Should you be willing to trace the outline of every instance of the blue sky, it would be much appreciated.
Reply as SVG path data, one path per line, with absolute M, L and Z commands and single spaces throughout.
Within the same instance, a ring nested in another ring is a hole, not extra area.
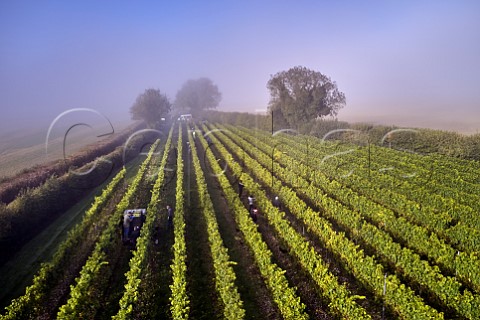
M 347 96 L 347 106 L 338 114 L 341 120 L 396 124 L 405 126 L 442 128 L 473 132 L 480 128 L 480 1 L 208 1 L 122 1 L 18 1 L 2 0 L 0 4 L 0 100 L 2 128 L 21 128 L 27 125 L 38 125 L 47 128 L 52 120 L 60 113 L 71 108 L 94 108 L 113 120 L 130 117 L 128 111 L 138 94 L 151 87 L 160 89 L 173 100 L 177 91 L 187 79 L 209 76 L 217 85 L 224 96 L 218 110 L 255 112 L 267 108 L 269 96 L 266 84 L 272 74 L 300 65 L 322 72 L 332 78 Z

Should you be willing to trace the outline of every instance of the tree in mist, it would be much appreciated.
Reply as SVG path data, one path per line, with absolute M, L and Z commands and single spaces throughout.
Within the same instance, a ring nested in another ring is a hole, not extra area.
M 181 89 L 176 93 L 175 108 L 184 112 L 188 112 L 197 115 L 203 110 L 216 108 L 221 100 L 221 94 L 218 89 L 209 78 L 200 78 L 193 80 L 191 79 L 184 83 Z
M 153 128 L 157 127 L 160 122 L 162 117 L 164 117 L 168 114 L 171 109 L 172 105 L 169 100 L 165 94 L 161 94 L 160 90 L 150 88 L 152 89 L 146 89 L 145 92 L 139 95 L 130 110 L 131 115 L 133 120 L 144 120 L 149 128 Z
M 273 116 L 275 123 L 284 123 L 294 127 L 317 118 L 322 118 L 329 115 L 335 116 L 341 108 L 346 105 L 346 101 L 345 94 L 339 91 L 335 82 L 325 75 L 301 66 L 297 66 L 285 71 L 280 72 L 271 77 L 267 84 L 271 97 L 269 105 L 269 109 Z

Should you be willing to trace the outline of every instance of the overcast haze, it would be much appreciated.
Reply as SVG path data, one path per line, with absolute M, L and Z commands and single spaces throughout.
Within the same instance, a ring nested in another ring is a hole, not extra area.
M 271 75 L 298 65 L 322 72 L 333 79 L 346 95 L 348 105 L 339 112 L 339 120 L 356 121 L 451 129 L 474 133 L 480 126 L 480 1 L 367 1 L 363 2 L 329 1 L 221 1 L 204 4 L 199 1 L 142 2 L 96 1 L 18 1 L 2 0 L 0 4 L 0 98 L 2 131 L 13 128 L 19 130 L 33 124 L 47 129 L 53 119 L 62 112 L 71 108 L 94 108 L 115 122 L 129 117 L 129 109 L 137 96 L 147 88 L 158 88 L 172 100 L 184 82 L 191 78 L 207 77 L 217 84 L 223 96 L 218 110 L 254 112 L 268 108 L 269 94 L 266 85 Z

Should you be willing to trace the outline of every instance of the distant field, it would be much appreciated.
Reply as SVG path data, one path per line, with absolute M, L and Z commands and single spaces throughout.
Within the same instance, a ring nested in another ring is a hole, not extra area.
M 52 132 L 52 138 L 49 139 L 47 154 L 45 144 L 47 133 L 47 129 L 27 132 L 22 132 L 10 134 L 1 138 L 0 143 L 0 181 L 13 176 L 25 169 L 51 161 L 63 159 L 64 132 Z M 75 127 L 69 133 L 66 139 L 65 148 L 65 154 L 68 156 L 103 140 L 115 137 L 133 122 L 114 123 L 114 133 L 98 138 L 97 135 L 105 134 L 111 132 L 110 126 L 105 126 L 92 129 L 84 126 Z

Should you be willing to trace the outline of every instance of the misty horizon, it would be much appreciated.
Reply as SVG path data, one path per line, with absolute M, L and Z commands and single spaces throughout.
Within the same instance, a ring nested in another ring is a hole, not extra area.
M 439 3 L 435 1 L 394 3 L 372 2 L 368 4 L 324 3 L 305 1 L 293 3 L 265 2 L 226 3 L 222 2 L 153 4 L 149 2 L 104 4 L 92 2 L 73 3 L 53 2 L 44 3 L 4 1 L 0 5 L 0 39 L 2 46 L 0 53 L 0 105 L 2 109 L 1 134 L 31 127 L 47 129 L 57 115 L 72 108 L 91 108 L 99 111 L 113 122 L 128 121 L 130 108 L 138 95 L 148 88 L 157 88 L 173 101 L 177 92 L 187 80 L 208 77 L 217 85 L 223 97 L 217 110 L 255 113 L 268 108 L 269 94 L 266 84 L 272 75 L 298 65 L 323 73 L 332 79 L 346 96 L 347 104 L 338 114 L 338 119 L 342 121 L 453 130 L 465 133 L 475 133 L 480 127 L 480 61 L 480 3 L 473 1 Z

